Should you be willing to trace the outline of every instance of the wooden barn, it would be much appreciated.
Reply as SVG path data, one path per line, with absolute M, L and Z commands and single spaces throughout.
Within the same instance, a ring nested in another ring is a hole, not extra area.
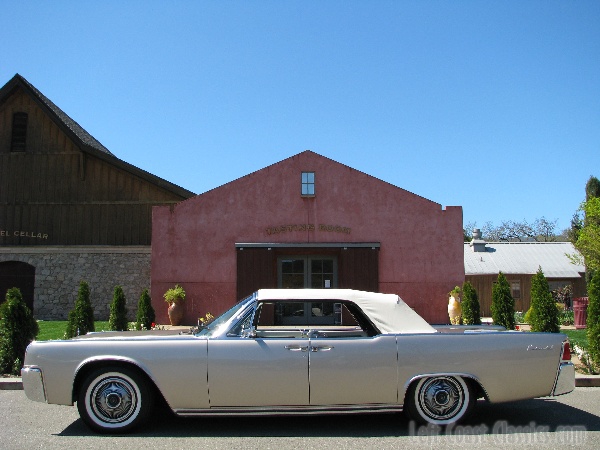
M 66 317 L 81 280 L 89 281 L 98 316 L 106 316 L 114 285 L 121 284 L 129 290 L 131 304 L 137 302 L 141 289 L 150 287 L 151 212 L 154 205 L 171 205 L 191 197 L 193 193 L 149 173 L 118 158 L 18 73 L 0 89 L 0 294 L 3 299 L 7 288 L 19 286 L 38 318 L 57 319 Z M 105 278 L 97 276 L 100 269 Z

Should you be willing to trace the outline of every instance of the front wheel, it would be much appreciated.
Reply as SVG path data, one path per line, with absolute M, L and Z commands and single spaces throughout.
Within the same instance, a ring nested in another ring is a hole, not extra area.
M 456 423 L 467 416 L 474 404 L 475 400 L 473 393 L 469 385 L 462 377 L 444 376 L 422 378 L 412 383 L 407 392 L 406 401 L 408 414 L 415 420 L 421 423 L 426 423 L 443 426 Z
M 80 416 L 85 423 L 94 430 L 102 433 L 119 432 L 124 432 L 140 424 L 148 417 L 153 405 L 153 393 L 142 376 L 138 372 L 126 367 L 105 367 L 91 372 L 84 380 L 79 391 L 77 405 Z

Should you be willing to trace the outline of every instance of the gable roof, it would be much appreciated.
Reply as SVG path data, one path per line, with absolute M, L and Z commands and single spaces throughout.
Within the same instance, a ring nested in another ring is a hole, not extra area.
M 90 147 L 96 150 L 114 156 L 111 152 L 70 117 L 23 77 L 17 73 L 13 78 L 0 89 L 0 104 L 4 102 L 19 86 L 32 97 L 48 114 L 54 118 L 57 123 L 68 130 L 67 134 L 70 134 L 72 138 L 81 145 Z
M 496 242 L 486 243 L 485 251 L 474 251 L 471 243 L 464 243 L 464 253 L 465 275 L 476 275 L 497 274 L 501 271 L 505 274 L 535 274 L 540 266 L 546 278 L 580 278 L 585 269 L 584 265 L 574 265 L 566 255 L 579 253 L 570 242 Z
M 54 121 L 63 132 L 68 135 L 83 152 L 88 153 L 162 188 L 184 198 L 188 198 L 196 194 L 128 163 L 118 158 L 61 109 L 24 78 L 21 74 L 17 74 L 0 89 L 0 106 L 19 88 L 28 94 Z
M 417 199 L 442 210 L 442 205 L 438 203 L 381 179 L 322 155 L 311 150 L 305 150 L 301 152 L 257 170 L 219 186 L 217 186 L 205 192 L 198 195 L 196 199 L 201 199 L 203 195 L 240 181 L 280 168 L 298 161 L 302 161 L 302 164 L 320 162 L 327 164 L 345 168 L 354 173 L 375 181 L 379 183 L 383 186 L 387 186 L 397 191 L 411 196 L 411 198 Z

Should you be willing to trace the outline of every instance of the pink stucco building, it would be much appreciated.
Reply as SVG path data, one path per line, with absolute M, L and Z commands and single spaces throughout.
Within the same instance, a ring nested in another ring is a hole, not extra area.
M 151 289 L 158 323 L 168 323 L 167 308 L 162 296 L 168 288 L 180 283 L 187 292 L 184 323 L 192 325 L 207 312 L 219 314 L 244 296 L 260 288 L 284 287 L 291 288 L 322 287 L 352 288 L 398 294 L 430 323 L 447 323 L 447 292 L 464 281 L 462 210 L 460 206 L 446 207 L 310 151 L 306 151 L 173 206 L 153 207 Z

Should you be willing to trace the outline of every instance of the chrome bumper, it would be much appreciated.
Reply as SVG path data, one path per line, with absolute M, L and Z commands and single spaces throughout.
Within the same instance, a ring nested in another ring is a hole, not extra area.
M 568 393 L 575 389 L 575 370 L 574 366 L 570 361 L 565 363 L 561 363 L 559 367 L 557 376 L 551 396 L 556 396 Z
M 28 399 L 39 402 L 47 402 L 46 398 L 41 369 L 34 367 L 23 367 L 21 373 L 23 388 Z

